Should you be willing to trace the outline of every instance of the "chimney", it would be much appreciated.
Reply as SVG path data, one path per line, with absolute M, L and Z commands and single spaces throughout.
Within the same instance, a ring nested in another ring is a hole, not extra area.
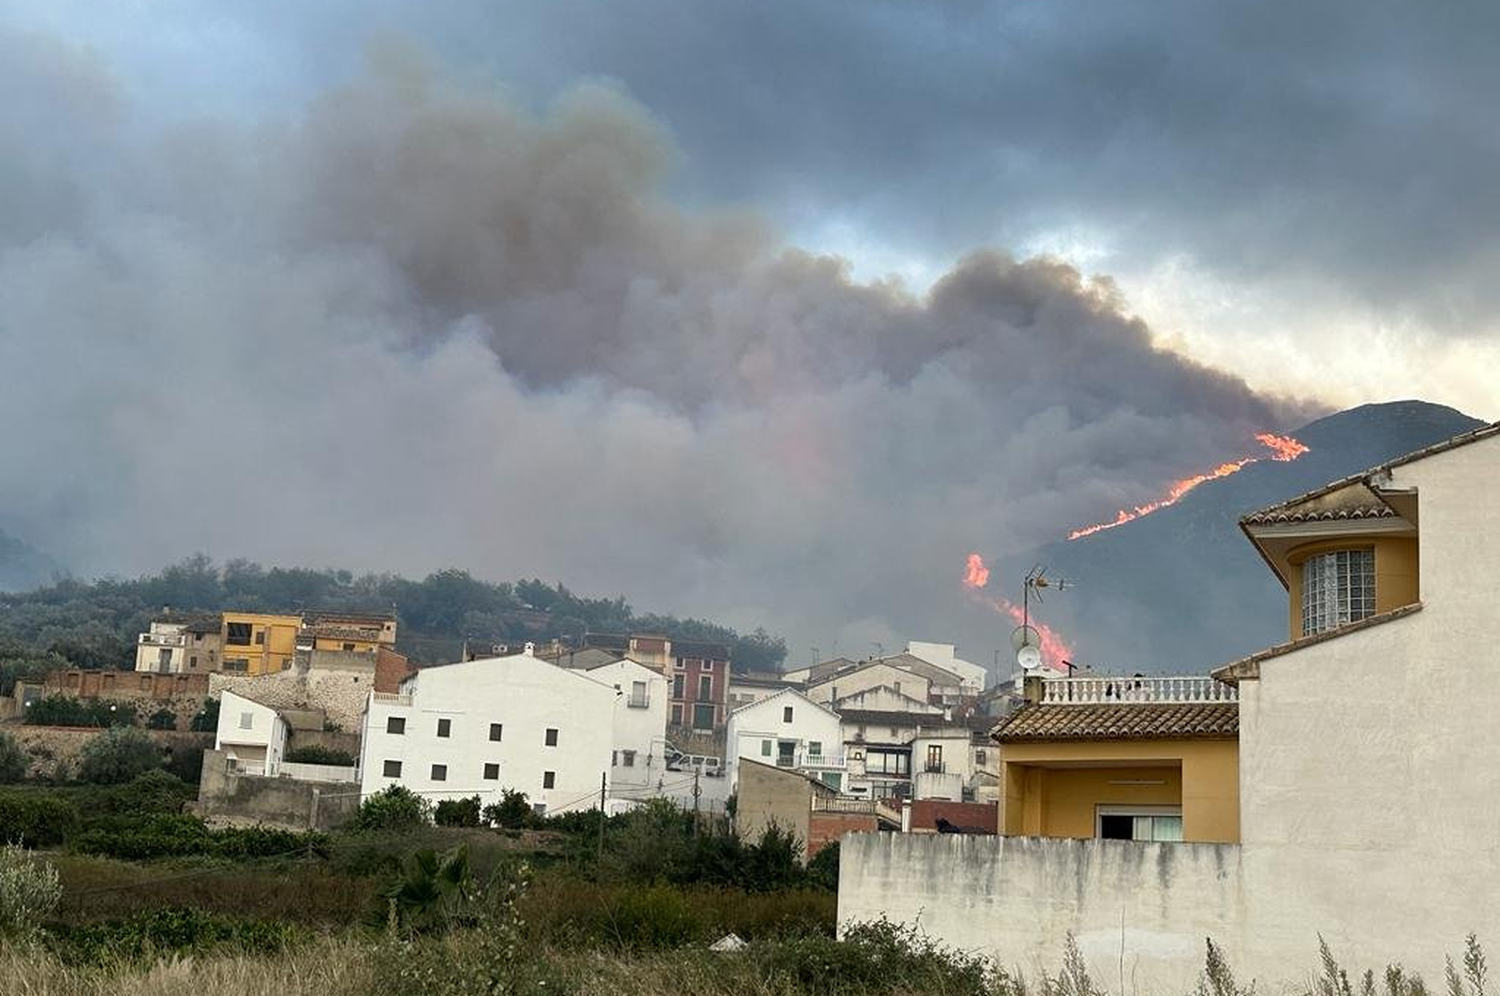
M 1039 705 L 1043 702 L 1045 678 L 1039 673 L 1026 673 L 1023 680 L 1023 699 L 1027 705 Z
M 529 656 L 534 656 L 535 644 L 529 641 L 524 644 L 523 651 L 524 655 Z

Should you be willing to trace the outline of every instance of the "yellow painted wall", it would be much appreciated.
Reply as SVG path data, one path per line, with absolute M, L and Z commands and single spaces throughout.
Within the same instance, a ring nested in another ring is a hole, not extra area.
M 1236 740 L 1154 740 L 1133 741 L 1008 744 L 1002 746 L 1004 797 L 1002 820 L 1005 834 L 1087 838 L 1094 836 L 1096 805 L 1181 805 L 1184 840 L 1202 842 L 1238 842 L 1239 832 L 1238 745 Z M 1111 785 L 1110 781 L 1162 781 L 1163 785 Z
M 249 661 L 247 675 L 257 675 L 278 672 L 289 667 L 295 654 L 297 634 L 302 622 L 299 616 L 236 612 L 224 612 L 221 630 L 222 658 L 226 660 L 245 658 Z M 229 623 L 248 623 L 251 627 L 251 644 L 247 646 L 229 644 Z M 257 642 L 257 634 L 264 633 L 264 643 Z
M 1318 554 L 1340 550 L 1373 548 L 1375 557 L 1376 612 L 1384 612 L 1417 602 L 1420 597 L 1419 572 L 1419 545 L 1416 537 L 1396 536 L 1352 537 L 1319 541 L 1292 548 L 1287 555 L 1287 566 L 1289 605 L 1289 633 L 1291 640 L 1302 637 L 1302 564 L 1308 558 Z
M 313 645 L 314 649 L 321 650 L 344 652 L 346 643 L 352 644 L 352 648 L 347 652 L 364 653 L 375 653 L 383 643 L 379 641 L 372 641 L 319 636 L 314 638 Z

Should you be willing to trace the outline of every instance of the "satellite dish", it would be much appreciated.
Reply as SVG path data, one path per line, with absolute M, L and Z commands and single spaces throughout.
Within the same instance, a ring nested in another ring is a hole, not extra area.
M 1043 662 L 1040 649 L 1032 644 L 1025 644 L 1017 650 L 1016 659 L 1019 666 L 1027 671 L 1035 670 L 1041 667 Z
M 1013 651 L 1019 652 L 1025 646 L 1039 647 L 1041 642 L 1038 631 L 1032 627 L 1027 625 L 1018 627 L 1014 630 L 1011 636 L 1011 644 Z

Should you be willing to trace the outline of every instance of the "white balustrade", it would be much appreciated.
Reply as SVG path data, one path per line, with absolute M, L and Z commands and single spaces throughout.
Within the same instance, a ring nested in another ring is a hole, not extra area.
M 1043 686 L 1042 704 L 1185 703 L 1234 702 L 1238 701 L 1237 688 L 1207 676 L 1149 676 L 1123 677 L 1081 677 L 1046 679 Z

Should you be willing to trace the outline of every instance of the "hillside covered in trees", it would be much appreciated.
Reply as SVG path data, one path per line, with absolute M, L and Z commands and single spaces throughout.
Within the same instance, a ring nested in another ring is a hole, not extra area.
M 69 579 L 26 592 L 0 594 L 0 695 L 8 691 L 16 677 L 66 665 L 92 669 L 133 667 L 136 637 L 165 606 L 181 612 L 216 612 L 228 609 L 272 612 L 331 611 L 396 612 L 399 619 L 398 648 L 420 664 L 457 660 L 464 639 L 481 643 L 580 638 L 586 632 L 652 632 L 679 639 L 708 640 L 729 644 L 735 670 L 778 669 L 786 653 L 784 641 L 760 630 L 747 634 L 710 622 L 649 613 L 637 614 L 623 597 L 587 599 L 562 586 L 534 579 L 508 583 L 489 583 L 459 569 L 440 570 L 418 582 L 390 574 L 357 576 L 343 570 L 266 567 L 242 560 L 219 565 L 200 555 L 148 576 L 128 580 L 107 578 L 90 583 Z

